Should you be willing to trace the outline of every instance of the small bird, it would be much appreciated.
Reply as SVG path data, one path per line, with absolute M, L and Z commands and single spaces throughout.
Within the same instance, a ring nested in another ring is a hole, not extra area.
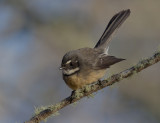
M 131 12 L 130 13 L 130 9 L 126 9 L 128 10 L 123 10 L 113 16 L 109 22 L 104 32 L 97 43 L 94 48 L 88 48 L 88 47 L 75 50 L 67 52 L 63 57 L 61 65 L 60 70 L 62 70 L 63 78 L 65 82 L 72 90 L 76 90 L 88 84 L 90 84 L 97 81 L 102 78 L 105 74 L 106 73 L 106 69 L 110 67 L 112 65 L 121 61 L 126 60 L 121 58 L 115 58 L 117 57 L 108 55 L 108 51 L 109 47 L 108 45 L 111 40 L 111 38 L 113 35 L 121 25 L 129 16 Z

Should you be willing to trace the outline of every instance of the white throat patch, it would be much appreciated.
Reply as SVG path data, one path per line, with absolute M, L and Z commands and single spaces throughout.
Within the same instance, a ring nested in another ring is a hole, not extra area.
M 63 74 L 68 75 L 70 75 L 80 70 L 80 68 L 78 67 L 70 70 L 67 70 L 63 69 Z

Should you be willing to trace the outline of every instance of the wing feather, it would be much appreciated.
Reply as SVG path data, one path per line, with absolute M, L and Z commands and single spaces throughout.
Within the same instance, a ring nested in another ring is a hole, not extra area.
M 118 58 L 114 57 L 116 56 L 109 56 L 105 55 L 101 57 L 100 57 L 97 61 L 94 67 L 94 69 L 103 69 L 108 68 L 112 65 L 122 61 L 126 59 Z

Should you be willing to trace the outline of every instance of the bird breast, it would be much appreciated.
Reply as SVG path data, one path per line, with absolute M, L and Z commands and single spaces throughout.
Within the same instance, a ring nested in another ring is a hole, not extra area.
M 84 86 L 88 84 L 90 84 L 97 81 L 104 76 L 104 75 L 106 71 L 106 69 L 102 69 L 104 70 L 91 70 L 87 72 L 89 74 L 83 74 L 85 73 L 78 72 L 74 74 L 69 76 L 63 75 L 63 78 L 65 82 L 72 90 L 76 90 L 83 87 Z

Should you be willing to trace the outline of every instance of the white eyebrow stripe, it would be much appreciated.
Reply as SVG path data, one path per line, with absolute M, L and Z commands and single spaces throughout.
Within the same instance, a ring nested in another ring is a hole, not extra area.
M 70 60 L 65 63 L 67 64 L 71 63 L 71 60 Z

